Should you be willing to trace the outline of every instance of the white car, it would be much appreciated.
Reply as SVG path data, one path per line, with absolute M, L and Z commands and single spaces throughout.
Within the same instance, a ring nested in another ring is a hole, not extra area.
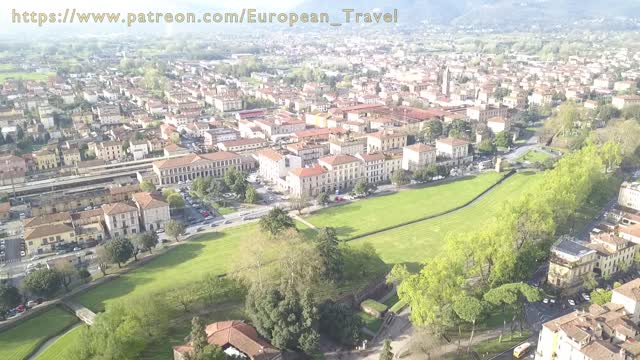
M 582 293 L 581 295 L 584 300 L 586 301 L 590 301 L 590 295 L 586 294 L 587 293 Z
M 574 300 L 572 299 L 570 299 L 569 298 L 568 303 L 570 306 L 574 306 L 576 305 Z
M 550 303 L 553 304 L 555 304 L 556 300 L 554 299 L 550 299 Z
M 549 303 L 549 299 L 545 298 L 544 298 L 542 302 L 545 304 L 548 304 Z

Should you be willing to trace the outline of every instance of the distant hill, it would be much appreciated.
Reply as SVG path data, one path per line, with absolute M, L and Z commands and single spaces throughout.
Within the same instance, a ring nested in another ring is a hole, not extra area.
M 621 18 L 640 17 L 640 0 L 617 0 L 613 1 L 593 0 L 462 0 L 455 1 L 447 0 L 398 0 L 394 1 L 382 0 L 326 0 L 321 2 L 316 0 L 307 0 L 296 7 L 295 11 L 303 11 L 328 12 L 333 15 L 341 16 L 341 8 L 352 8 L 362 11 L 369 11 L 376 8 L 386 11 L 398 8 L 400 20 L 404 23 L 414 23 L 425 22 L 463 26 L 506 27 L 512 28 L 513 26 L 528 27 L 533 25 L 544 26 L 562 25 L 589 20 L 611 20 L 615 18 Z

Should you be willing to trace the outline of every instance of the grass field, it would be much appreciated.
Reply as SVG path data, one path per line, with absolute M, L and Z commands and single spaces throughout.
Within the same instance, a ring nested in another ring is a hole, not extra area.
M 446 235 L 452 231 L 461 232 L 466 232 L 480 227 L 484 221 L 488 219 L 500 209 L 507 200 L 515 199 L 523 194 L 533 187 L 541 177 L 532 173 L 519 173 L 508 179 L 471 206 L 451 214 L 362 238 L 348 243 L 354 245 L 367 242 L 373 245 L 384 261 L 389 264 L 402 263 L 416 264 L 421 263 L 426 259 L 437 255 L 444 242 Z
M 80 337 L 82 326 L 77 326 L 67 332 L 50 345 L 41 353 L 36 357 L 36 360 L 66 360 L 71 358 L 72 345 L 76 343 L 80 340 Z
M 18 72 L 0 72 L 0 83 L 4 83 L 8 79 L 17 79 L 28 80 L 43 81 L 47 80 L 49 76 L 54 75 L 50 73 L 40 73 Z
M 77 301 L 95 311 L 102 311 L 105 304 L 127 297 L 133 297 L 167 289 L 188 281 L 201 279 L 206 273 L 222 274 L 228 272 L 230 263 L 234 260 L 241 238 L 252 236 L 257 229 L 257 225 L 251 224 L 219 232 L 205 234 L 198 238 L 182 244 L 176 248 L 133 271 L 127 273 L 117 279 L 99 286 L 79 296 Z
M 382 325 L 383 320 L 379 318 L 377 318 L 363 311 L 359 311 L 361 312 L 356 313 L 358 317 L 360 317 L 363 322 L 364 327 L 365 327 L 374 333 L 377 333 L 380 328 Z
M 325 227 L 330 226 L 335 228 L 340 238 L 348 238 L 379 229 L 443 212 L 466 203 L 499 180 L 504 174 L 490 172 L 444 184 L 430 186 L 420 189 L 408 191 L 403 191 L 390 195 L 373 197 L 369 199 L 358 201 L 337 207 L 324 209 L 306 218 L 308 222 L 318 227 Z
M 5 360 L 23 360 L 41 344 L 61 331 L 65 328 L 78 321 L 74 315 L 56 307 L 26 321 L 7 331 L 0 333 L 0 359 Z
M 540 151 L 532 150 L 527 151 L 527 152 L 517 159 L 517 161 L 521 162 L 525 162 L 526 161 L 532 163 L 538 162 L 541 163 L 545 161 L 547 159 L 551 157 L 549 154 Z

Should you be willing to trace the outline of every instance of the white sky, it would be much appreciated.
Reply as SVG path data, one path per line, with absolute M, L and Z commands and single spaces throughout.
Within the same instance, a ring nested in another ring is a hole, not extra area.
M 240 10 L 244 8 L 255 8 L 259 11 L 288 11 L 305 0 L 273 0 L 269 1 L 261 0 L 102 0 L 98 1 L 88 0 L 0 0 L 0 34 L 10 34 L 25 31 L 31 32 L 36 31 L 50 31 L 55 32 L 59 28 L 67 27 L 67 25 L 55 26 L 50 26 L 39 28 L 30 24 L 15 24 L 11 23 L 12 16 L 14 8 L 19 14 L 25 12 L 64 13 L 66 8 L 84 12 L 119 12 L 125 14 L 129 12 L 137 13 L 160 12 L 194 12 L 198 14 L 205 12 L 216 12 Z M 92 28 L 88 28 L 86 32 L 92 32 Z

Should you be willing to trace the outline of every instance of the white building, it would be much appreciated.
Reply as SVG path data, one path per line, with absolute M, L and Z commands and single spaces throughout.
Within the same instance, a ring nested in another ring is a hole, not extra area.
M 129 235 L 138 233 L 140 229 L 138 215 L 138 209 L 131 205 L 120 202 L 119 203 L 105 204 L 102 207 L 104 214 L 105 223 L 112 238 L 123 237 Z
M 292 170 L 302 168 L 302 160 L 300 157 L 292 155 L 284 155 L 272 149 L 265 149 L 259 151 L 256 153 L 259 165 L 259 174 L 264 180 L 277 185 L 283 188 L 286 188 L 286 175 Z
M 618 199 L 618 205 L 639 211 L 640 211 L 640 183 L 636 182 L 624 182 L 620 188 Z
M 160 194 L 147 192 L 140 192 L 132 195 L 134 201 L 138 209 L 142 231 L 155 231 L 164 227 L 165 223 L 170 220 L 170 208 L 168 203 L 164 200 Z
M 405 170 L 411 171 L 415 171 L 420 168 L 422 168 L 430 164 L 436 164 L 436 148 L 432 146 L 424 144 L 418 143 L 403 148 L 402 167 Z

